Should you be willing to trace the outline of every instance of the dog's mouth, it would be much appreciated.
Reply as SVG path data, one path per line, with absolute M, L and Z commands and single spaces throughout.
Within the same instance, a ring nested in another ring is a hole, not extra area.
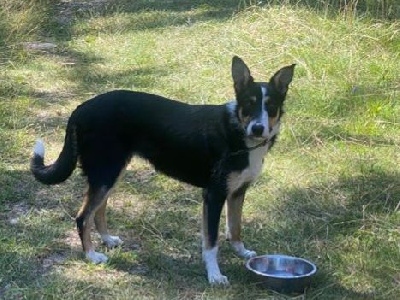
M 269 130 L 265 130 L 267 131 L 262 133 L 264 134 L 255 134 L 251 133 L 247 135 L 247 138 L 250 142 L 255 143 L 262 143 L 271 139 L 276 135 L 280 132 L 279 131 L 280 123 L 279 122 L 274 125 L 274 126 L 269 128 Z
M 249 135 L 248 138 L 253 141 L 258 142 L 262 142 L 268 139 L 268 136 L 263 136 L 253 135 Z
M 247 146 L 254 147 L 268 143 L 269 137 L 269 135 L 266 136 L 262 135 L 263 136 L 258 135 L 250 134 L 252 135 L 247 135 L 247 143 L 246 141 Z

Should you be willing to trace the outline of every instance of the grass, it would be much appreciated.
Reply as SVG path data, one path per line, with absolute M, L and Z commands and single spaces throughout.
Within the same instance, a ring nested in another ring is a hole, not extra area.
M 46 142 L 48 162 L 57 158 L 63 142 L 66 120 L 75 107 L 95 94 L 118 88 L 134 89 L 159 94 L 191 103 L 223 103 L 233 97 L 229 62 L 234 54 L 239 55 L 248 63 L 256 79 L 267 80 L 281 65 L 297 63 L 296 74 L 287 102 L 283 131 L 277 144 L 266 160 L 262 176 L 248 192 L 244 215 L 244 240 L 259 253 L 284 253 L 308 258 L 317 264 L 319 273 L 304 297 L 308 299 L 396 299 L 400 293 L 400 219 L 399 148 L 400 36 L 399 9 L 395 1 L 284 1 L 122 1 L 4 1 L 0 7 L 0 209 L 0 299 L 75 299 L 79 298 L 120 299 L 286 299 L 291 297 L 267 291 L 254 283 L 226 243 L 221 242 L 220 265 L 232 284 L 228 289 L 210 287 L 207 282 L 200 252 L 201 192 L 157 173 L 145 162 L 135 159 L 110 200 L 109 215 L 111 231 L 125 239 L 122 247 L 108 252 L 111 261 L 105 266 L 90 265 L 83 260 L 73 218 L 81 202 L 84 185 L 78 171 L 63 185 L 46 187 L 35 182 L 29 172 L 29 160 L 34 139 L 42 136 Z M 32 42 L 50 42 L 57 47 L 32 50 Z

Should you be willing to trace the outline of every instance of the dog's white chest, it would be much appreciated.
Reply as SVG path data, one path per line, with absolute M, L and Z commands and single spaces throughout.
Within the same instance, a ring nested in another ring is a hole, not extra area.
M 251 183 L 258 177 L 261 172 L 263 163 L 263 159 L 268 149 L 268 145 L 254 149 L 249 152 L 249 164 L 247 168 L 239 172 L 235 172 L 231 174 L 228 179 L 228 190 L 230 194 L 234 192 L 245 184 Z

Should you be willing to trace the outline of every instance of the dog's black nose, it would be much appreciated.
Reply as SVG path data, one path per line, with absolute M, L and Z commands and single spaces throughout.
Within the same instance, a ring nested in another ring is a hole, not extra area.
M 252 132 L 254 136 L 261 136 L 263 134 L 264 128 L 263 124 L 257 123 L 252 126 Z

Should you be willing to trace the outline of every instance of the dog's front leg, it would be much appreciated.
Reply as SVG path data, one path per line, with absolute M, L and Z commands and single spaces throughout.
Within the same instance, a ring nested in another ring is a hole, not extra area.
M 228 196 L 226 211 L 227 209 L 226 218 L 226 237 L 231 243 L 237 254 L 242 257 L 246 259 L 256 256 L 256 252 L 246 249 L 241 239 L 241 226 L 242 212 L 245 193 L 248 186 L 244 186 L 232 194 Z
M 208 280 L 210 284 L 222 284 L 226 285 L 229 284 L 227 277 L 221 274 L 217 259 L 218 251 L 218 237 L 219 225 L 221 213 L 226 197 L 226 193 L 220 189 L 209 189 L 204 189 L 203 196 L 203 228 L 202 233 L 203 237 L 202 244 L 203 251 L 202 255 L 205 263 L 208 276 Z

